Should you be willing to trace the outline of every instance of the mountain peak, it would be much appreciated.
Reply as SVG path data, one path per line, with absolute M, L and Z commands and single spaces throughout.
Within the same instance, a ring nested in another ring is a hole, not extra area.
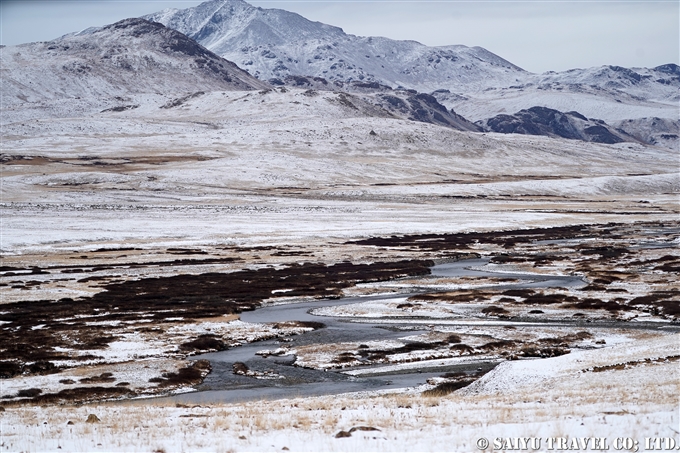
M 256 8 L 242 0 L 212 0 L 184 10 L 167 10 L 144 17 L 180 31 L 214 52 L 246 69 L 251 74 L 262 80 L 284 79 L 288 76 L 303 76 L 322 77 L 330 81 L 343 83 L 362 82 L 375 82 L 395 88 L 401 87 L 425 91 L 456 85 L 486 88 L 490 78 L 495 83 L 513 84 L 519 75 L 527 72 L 481 47 L 452 46 L 429 47 L 415 41 L 398 41 L 382 37 L 363 37 L 346 34 L 341 28 L 309 20 L 297 14 L 279 9 Z
M 94 33 L 114 33 L 118 32 L 123 36 L 127 36 L 135 38 L 145 37 L 149 38 L 155 35 L 161 38 L 158 43 L 160 48 L 165 52 L 174 52 L 186 55 L 192 57 L 215 58 L 220 58 L 206 49 L 182 33 L 167 27 L 160 23 L 151 21 L 141 18 L 128 18 L 104 27 Z
M 151 30 L 153 29 L 158 30 L 162 28 L 165 28 L 162 24 L 154 22 L 141 18 L 128 18 L 103 27 L 100 30 L 123 29 L 137 27 L 147 27 L 147 30 Z

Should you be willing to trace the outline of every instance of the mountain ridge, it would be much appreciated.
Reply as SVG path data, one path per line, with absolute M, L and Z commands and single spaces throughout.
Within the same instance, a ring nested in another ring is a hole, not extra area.
M 620 78 L 627 78 L 649 89 L 652 83 L 658 84 L 654 98 L 658 100 L 677 100 L 677 92 L 662 87 L 680 87 L 678 66 L 672 63 L 650 68 L 624 68 L 612 65 L 539 74 L 531 73 L 479 46 L 471 47 L 460 45 L 428 47 L 416 41 L 398 41 L 383 37 L 362 37 L 345 33 L 342 28 L 308 20 L 298 14 L 278 9 L 265 9 L 253 6 L 243 0 L 211 0 L 187 9 L 167 9 L 144 17 L 178 30 L 263 80 L 275 78 L 282 79 L 289 75 L 322 77 L 332 82 L 350 83 L 354 81 L 375 82 L 395 88 L 401 87 L 429 93 L 438 89 L 448 89 L 455 92 L 476 92 L 491 88 L 507 88 L 532 84 L 542 86 L 558 83 L 594 87 L 611 91 L 620 87 L 611 81 L 613 73 Z
M 378 82 L 396 88 L 400 86 L 426 92 L 441 88 L 438 73 L 447 72 L 455 75 L 459 82 L 482 89 L 487 87 L 485 81 L 492 72 L 494 83 L 502 79 L 506 84 L 516 83 L 518 75 L 526 71 L 481 47 L 453 46 L 429 47 L 415 41 L 397 41 L 382 37 L 361 37 L 345 33 L 341 28 L 308 20 L 297 14 L 282 10 L 257 8 L 241 0 L 212 0 L 184 10 L 168 9 L 144 17 L 180 31 L 216 53 L 244 68 L 259 79 L 284 78 L 288 75 L 314 76 L 344 83 L 355 81 Z M 396 60 L 400 65 L 389 63 Z
M 51 41 L 10 47 L 3 51 L 3 93 L 10 104 L 69 98 L 101 105 L 100 111 L 120 112 L 138 107 L 128 96 L 143 93 L 167 96 L 161 105 L 205 91 L 271 89 L 271 85 L 307 88 L 310 97 L 315 90 L 346 92 L 338 101 L 383 116 L 431 123 L 460 130 L 510 132 L 614 143 L 621 141 L 639 141 L 663 147 L 677 146 L 677 102 L 680 98 L 680 67 L 674 64 L 634 69 L 611 65 L 535 75 L 480 47 L 454 46 L 428 47 L 414 41 L 396 41 L 380 37 L 362 37 L 346 34 L 341 28 L 316 22 L 283 10 L 256 8 L 242 0 L 212 0 L 188 9 L 169 9 L 138 19 L 128 19 L 103 27 L 92 27 Z M 266 74 L 255 71 L 255 77 L 225 57 L 221 57 L 194 40 L 218 50 L 227 48 L 240 59 L 255 55 L 258 59 L 243 62 L 246 69 L 260 68 L 280 77 L 265 78 Z M 333 67 L 341 74 L 327 79 L 326 69 L 320 75 L 295 75 L 305 68 L 316 71 Z M 288 56 L 296 52 L 315 56 L 305 61 Z M 589 121 L 569 114 L 578 110 Z M 671 117 L 669 122 L 642 119 Z M 562 123 L 569 124 L 568 130 L 561 130 Z M 424 88 L 440 87 L 428 93 Z

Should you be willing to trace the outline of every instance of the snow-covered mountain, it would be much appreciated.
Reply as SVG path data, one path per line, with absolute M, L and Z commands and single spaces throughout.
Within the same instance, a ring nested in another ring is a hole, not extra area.
M 453 46 L 429 47 L 414 41 L 398 41 L 380 37 L 361 37 L 347 34 L 340 28 L 308 20 L 297 14 L 278 9 L 266 9 L 255 7 L 242 0 L 210 0 L 195 7 L 184 9 L 168 9 L 144 17 L 180 31 L 216 53 L 238 64 L 260 79 L 282 79 L 289 75 L 312 76 L 345 83 L 357 80 L 380 83 L 395 88 L 400 86 L 423 92 L 431 92 L 438 89 L 473 92 L 489 88 L 517 88 L 537 86 L 544 90 L 562 91 L 565 86 L 578 86 L 583 90 L 598 89 L 666 100 L 678 100 L 680 73 L 677 65 L 670 64 L 651 69 L 632 69 L 610 66 L 574 70 L 558 73 L 532 74 L 481 47 Z
M 676 64 L 634 69 L 609 66 L 534 75 L 479 47 L 454 46 L 428 47 L 416 42 L 348 35 L 339 28 L 309 20 L 284 10 L 256 8 L 242 0 L 212 0 L 191 8 L 165 10 L 142 19 L 129 19 L 101 28 L 90 28 L 49 42 L 7 47 L 1 53 L 4 105 L 3 123 L 29 118 L 65 116 L 73 112 L 123 111 L 144 105 L 173 105 L 210 91 L 269 89 L 273 86 L 305 88 L 310 97 L 323 90 L 345 93 L 335 99 L 362 116 L 390 117 L 431 123 L 460 130 L 526 133 L 604 142 L 639 141 L 665 147 L 677 147 L 677 139 L 666 123 L 677 126 L 680 83 L 680 69 Z M 553 121 L 531 111 L 549 112 Z M 587 120 L 563 112 L 579 112 Z M 646 121 L 642 119 L 659 117 L 664 121 Z
M 189 9 L 168 9 L 145 17 L 182 32 L 261 79 L 277 84 L 298 76 L 322 78 L 329 82 L 329 89 L 353 91 L 356 83 L 375 83 L 393 88 L 403 87 L 434 95 L 440 103 L 472 121 L 484 120 L 499 114 L 509 114 L 536 106 L 565 111 L 577 111 L 590 118 L 596 118 L 611 122 L 646 117 L 677 118 L 680 98 L 680 68 L 672 63 L 650 69 L 607 66 L 541 74 L 533 74 L 480 47 L 453 46 L 429 47 L 414 41 L 398 41 L 380 37 L 361 37 L 347 34 L 340 28 L 308 20 L 297 14 L 277 9 L 256 8 L 242 0 L 211 0 Z
M 94 113 L 119 112 L 152 106 L 166 108 L 178 107 L 208 92 L 257 89 L 270 91 L 273 85 L 253 77 L 230 62 L 216 55 L 178 31 L 144 19 L 128 19 L 102 28 L 91 28 L 50 42 L 29 44 L 5 48 L 2 53 L 2 68 L 4 105 L 3 124 L 34 118 L 61 117 Z M 341 92 L 334 100 L 346 107 L 345 115 L 362 117 L 369 116 L 404 119 L 435 124 L 460 130 L 479 131 L 479 127 L 440 104 L 433 96 L 411 90 L 396 90 L 373 83 L 353 83 L 353 93 Z M 328 80 L 317 78 L 296 77 L 294 85 L 305 88 L 306 98 L 316 97 L 319 91 L 327 91 Z
M 463 86 L 478 90 L 492 86 L 520 84 L 528 73 L 520 68 L 481 47 L 451 46 L 429 47 L 414 41 L 398 41 L 380 37 L 361 37 L 347 34 L 340 28 L 308 20 L 297 14 L 282 10 L 257 8 L 241 0 L 210 0 L 195 7 L 184 9 L 169 9 L 144 17 L 180 31 L 216 53 L 235 63 L 260 79 L 283 79 L 290 74 L 320 77 L 335 82 L 348 83 L 352 81 L 377 82 L 396 88 L 401 86 L 423 92 L 456 86 Z
M 176 96 L 183 93 L 205 90 L 248 90 L 266 88 L 270 85 L 253 77 L 230 62 L 214 54 L 179 32 L 142 19 L 127 19 L 105 27 L 74 35 L 68 35 L 57 40 L 4 47 L 1 53 L 1 69 L 3 102 L 5 109 L 24 103 L 39 108 L 41 103 L 64 100 L 79 100 L 85 103 L 107 103 L 121 104 L 127 96 L 142 93 Z

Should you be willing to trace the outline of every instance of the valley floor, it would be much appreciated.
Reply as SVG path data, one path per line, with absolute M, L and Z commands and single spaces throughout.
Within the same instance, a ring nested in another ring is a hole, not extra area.
M 642 452 L 647 438 L 678 438 L 680 336 L 664 329 L 619 331 L 608 338 L 596 329 L 586 327 L 592 338 L 573 344 L 571 353 L 557 357 L 502 361 L 495 369 L 467 387 L 454 392 L 431 393 L 435 385 L 330 396 L 251 401 L 230 404 L 215 402 L 185 403 L 170 400 L 140 399 L 80 404 L 75 400 L 44 404 L 6 402 L 0 417 L 0 444 L 9 451 L 282 451 L 479 451 L 485 439 L 510 451 L 517 437 L 540 438 L 540 450 L 546 450 L 549 442 L 586 442 L 574 438 L 605 438 L 611 450 L 617 442 L 633 442 Z M 556 291 L 581 298 L 597 295 L 606 302 L 622 294 L 627 300 L 660 291 L 677 291 L 677 286 L 657 264 L 677 263 L 678 224 L 664 211 L 649 222 L 649 209 L 638 216 L 634 202 L 624 201 L 625 210 L 582 215 L 575 208 L 562 215 L 574 223 L 585 222 L 602 231 L 601 237 L 511 244 L 517 237 L 494 230 L 494 215 L 507 221 L 507 213 L 488 213 L 476 226 L 492 235 L 470 247 L 430 248 L 438 235 L 392 237 L 394 245 L 372 246 L 351 238 L 321 239 L 308 232 L 288 239 L 284 244 L 268 235 L 267 243 L 249 242 L 219 250 L 219 241 L 210 244 L 164 238 L 150 247 L 141 238 L 136 242 L 89 242 L 85 247 L 71 243 L 27 247 L 22 253 L 6 255 L 6 263 L 17 269 L 48 269 L 49 275 L 16 270 L 2 280 L 40 281 L 27 289 L 3 287 L 3 302 L 59 296 L 86 296 L 98 291 L 97 285 L 138 278 L 237 270 L 313 260 L 330 263 L 343 259 L 355 262 L 424 258 L 437 259 L 468 253 L 491 257 L 508 253 L 513 260 L 490 265 L 496 271 L 569 275 L 577 265 L 592 287 L 597 277 L 604 281 L 580 295 L 578 290 Z M 296 336 L 295 325 L 273 332 L 271 325 L 247 325 L 234 316 L 223 319 L 199 319 L 187 325 L 174 321 L 145 325 L 173 335 L 154 343 L 163 336 L 131 336 L 142 326 L 134 323 L 125 331 L 111 327 L 107 332 L 119 338 L 98 350 L 68 352 L 77 360 L 58 373 L 0 380 L 3 395 L 38 386 L 45 394 L 69 387 L 57 382 L 81 380 L 80 387 L 102 385 L 107 371 L 137 389 L 140 397 L 154 393 L 148 379 L 192 364 L 191 357 L 173 352 L 177 345 L 202 333 L 216 333 L 239 344 L 263 338 Z M 493 289 L 494 279 L 438 278 L 428 281 L 415 277 L 348 287 L 344 294 L 400 293 L 416 285 L 458 296 L 486 287 L 481 303 L 448 304 L 415 301 L 410 311 L 439 327 L 438 320 L 481 319 L 481 337 L 506 338 L 499 327 L 483 327 L 484 319 L 503 321 L 503 317 L 479 315 L 478 309 L 490 305 L 507 309 L 509 326 L 514 316 L 523 316 L 515 302 L 503 302 Z M 567 308 L 561 315 L 557 305 L 529 306 L 544 310 L 548 318 L 566 319 L 579 311 L 594 320 L 630 317 L 629 312 Z M 344 308 L 335 316 L 401 316 L 395 305 L 373 306 L 366 303 Z M 334 366 L 331 357 L 303 348 L 296 352 L 314 367 Z M 475 348 L 475 332 L 436 327 L 431 334 L 457 332 Z M 607 258 L 588 252 L 597 248 L 629 250 L 621 256 Z M 668 327 L 670 318 L 663 319 L 645 309 L 634 314 Z M 240 258 L 244 261 L 203 264 L 180 259 Z M 519 331 L 512 341 L 538 342 L 535 331 Z M 105 359 L 78 363 L 77 355 L 90 352 Z M 351 351 L 356 345 L 336 345 L 336 352 Z M 61 282 L 59 277 L 74 271 L 76 279 Z M 186 384 L 168 388 L 180 393 L 189 390 Z M 59 221 L 84 214 L 64 212 Z M 581 258 L 557 256 L 577 250 Z M 588 448 L 574 447 L 577 451 L 593 451 L 593 439 Z M 594 344 L 597 338 L 607 338 L 605 346 Z M 537 224 L 554 226 L 555 218 Z M 402 212 L 415 217 L 418 208 Z M 523 213 L 524 226 L 534 226 Z M 86 422 L 91 413 L 97 417 L 94 423 Z M 552 216 L 558 204 L 548 204 Z M 538 256 L 548 256 L 544 262 L 535 262 Z M 262 222 L 268 229 L 277 223 Z M 398 240 L 412 241 L 409 247 Z
M 128 112 L 92 114 L 92 118 L 25 119 L 20 116 L 5 128 L 2 180 L 0 298 L 0 451 L 473 451 L 493 449 L 496 438 L 538 437 L 547 451 L 550 438 L 568 438 L 565 450 L 585 450 L 573 438 L 605 438 L 611 451 L 630 441 L 643 452 L 646 438 L 680 438 L 678 389 L 680 232 L 678 198 L 680 191 L 677 152 L 634 144 L 602 145 L 529 136 L 465 133 L 411 121 L 361 117 L 324 95 L 308 96 L 303 90 L 209 93 L 175 109 L 158 109 L 169 100 L 134 100 L 141 106 Z M 488 373 L 446 373 L 408 388 L 234 403 L 187 402 L 212 386 L 293 380 L 284 370 L 359 380 L 371 366 L 404 373 L 416 366 L 439 372 L 437 362 L 481 359 L 500 364 Z M 329 302 L 344 296 L 362 298 L 343 305 L 317 308 L 318 320 L 248 321 L 250 316 L 277 304 Z M 313 343 L 324 332 L 323 317 L 381 325 L 389 340 L 350 341 L 340 335 L 328 344 Z M 427 268 L 474 257 L 485 276 L 427 275 Z M 263 351 L 245 366 L 201 359 L 206 354 L 260 347 Z M 291 362 L 274 370 L 277 356 Z

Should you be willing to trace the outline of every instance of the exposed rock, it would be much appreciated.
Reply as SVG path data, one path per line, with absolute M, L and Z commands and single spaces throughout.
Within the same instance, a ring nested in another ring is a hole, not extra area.
M 627 141 L 637 142 L 638 140 L 622 131 L 617 130 L 600 120 L 588 119 L 583 115 L 577 112 L 569 112 L 565 113 L 549 108 L 536 106 L 525 110 L 521 110 L 513 115 L 503 114 L 475 123 L 487 131 L 505 133 L 512 133 L 530 135 L 541 135 L 601 143 L 612 144 Z

